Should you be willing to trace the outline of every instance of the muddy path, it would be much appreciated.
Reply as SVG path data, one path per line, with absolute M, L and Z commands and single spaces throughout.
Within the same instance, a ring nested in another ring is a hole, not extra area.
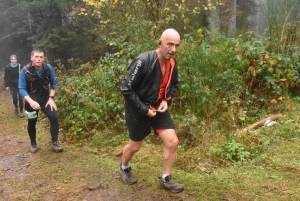
M 65 149 L 64 153 L 53 153 L 51 152 L 49 135 L 37 135 L 38 141 L 41 150 L 35 154 L 29 153 L 29 139 L 27 133 L 27 122 L 25 118 L 21 118 L 13 114 L 13 105 L 9 93 L 1 90 L 0 95 L 0 135 L 1 139 L 0 148 L 0 200 L 7 201 L 21 200 L 40 201 L 100 201 L 147 200 L 151 201 L 174 200 L 180 200 L 193 201 L 199 199 L 188 196 L 185 192 L 178 194 L 171 194 L 160 189 L 156 184 L 151 186 L 145 185 L 141 182 L 136 185 L 129 186 L 122 183 L 120 177 L 117 173 L 115 164 L 118 164 L 119 158 L 106 158 L 96 154 L 92 154 L 82 148 L 72 144 L 62 143 Z M 37 133 L 47 133 L 49 128 L 40 123 L 37 126 Z

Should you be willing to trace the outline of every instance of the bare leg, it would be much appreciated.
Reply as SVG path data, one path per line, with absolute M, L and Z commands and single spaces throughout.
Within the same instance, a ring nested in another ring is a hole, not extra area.
M 178 138 L 174 129 L 169 129 L 165 130 L 161 133 L 159 135 L 163 141 L 164 143 L 164 147 L 163 158 L 164 162 L 163 173 L 166 174 L 171 174 L 172 167 L 175 161 L 177 152 L 178 142 Z
M 142 141 L 134 141 L 130 140 L 129 142 L 123 149 L 122 159 L 122 163 L 124 166 L 128 166 L 129 162 L 134 154 L 139 151 L 142 145 Z

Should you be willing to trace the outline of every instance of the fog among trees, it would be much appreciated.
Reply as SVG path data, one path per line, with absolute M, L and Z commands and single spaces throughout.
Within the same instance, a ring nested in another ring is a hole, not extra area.
M 258 38 L 274 33 L 264 31 L 268 28 L 276 29 L 279 34 L 283 34 L 278 26 L 283 24 L 286 33 L 296 34 L 296 27 L 299 23 L 299 3 L 295 0 L 287 0 L 283 1 L 271 0 L 260 1 L 256 0 L 210 0 L 198 2 L 190 1 L 183 3 L 175 0 L 171 10 L 164 10 L 169 4 L 155 0 L 148 0 L 144 7 L 139 8 L 142 4 L 134 4 L 130 1 L 125 1 L 125 4 L 120 4 L 107 1 L 105 5 L 95 6 L 93 1 L 81 1 L 71 0 L 67 1 L 51 0 L 0 0 L 0 64 L 3 68 L 8 62 L 10 54 L 17 54 L 19 63 L 26 64 L 29 60 L 30 53 L 33 48 L 40 48 L 46 51 L 47 58 L 51 64 L 59 61 L 68 67 L 68 59 L 76 59 L 81 62 L 87 62 L 91 60 L 96 60 L 107 53 L 116 51 L 116 47 L 109 45 L 113 40 L 117 40 L 118 34 L 128 38 L 128 30 L 133 29 L 144 22 L 156 24 L 163 19 L 165 14 L 169 14 L 170 21 L 166 21 L 165 26 L 172 26 L 184 34 L 196 29 L 203 28 L 222 33 L 229 37 L 235 37 L 247 31 L 252 30 Z M 137 35 L 136 40 L 143 43 L 146 39 Z M 133 19 L 134 13 L 140 12 L 140 19 Z M 166 27 L 157 27 L 158 30 Z

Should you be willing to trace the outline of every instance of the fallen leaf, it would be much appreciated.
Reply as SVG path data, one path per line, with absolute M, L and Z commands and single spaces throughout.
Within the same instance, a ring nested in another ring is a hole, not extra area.
M 89 190 L 95 190 L 100 188 L 101 187 L 100 183 L 96 183 L 98 184 L 93 184 L 89 186 L 88 187 Z
M 66 144 L 72 144 L 72 142 L 71 138 L 67 138 L 66 142 L 68 143 Z
M 150 153 L 154 154 L 157 154 L 159 152 L 155 149 L 150 151 L 152 152 Z
M 204 172 L 207 170 L 205 167 L 200 167 L 200 169 L 203 173 Z
M 210 174 L 214 171 L 206 169 L 204 172 L 207 174 Z
M 31 165 L 31 163 L 27 163 L 21 166 L 26 167 L 27 167 Z
M 288 187 L 286 186 L 282 186 L 282 191 L 284 191 L 288 190 Z

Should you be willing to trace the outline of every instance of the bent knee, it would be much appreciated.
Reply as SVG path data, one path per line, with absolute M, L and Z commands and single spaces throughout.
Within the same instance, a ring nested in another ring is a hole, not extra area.
M 139 151 L 140 149 L 140 147 L 131 147 L 131 151 L 135 153 Z
M 127 145 L 127 149 L 128 149 L 132 152 L 134 153 L 139 151 L 141 149 L 142 143 L 143 142 L 139 142 L 129 141 L 131 142 Z
M 177 147 L 179 144 L 179 142 L 178 138 L 174 140 L 173 139 L 172 146 Z
M 48 118 L 51 123 L 55 123 L 58 122 L 58 118 L 56 114 L 52 114 L 54 115 L 49 115 Z
M 167 140 L 166 146 L 170 147 L 171 148 L 177 148 L 179 144 L 179 142 L 178 138 L 174 138 L 176 139 L 172 139 L 168 141 Z

